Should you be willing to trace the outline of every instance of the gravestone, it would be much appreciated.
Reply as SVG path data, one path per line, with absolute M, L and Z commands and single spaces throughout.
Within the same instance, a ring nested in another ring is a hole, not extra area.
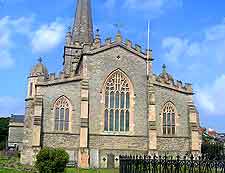
M 93 168 L 99 168 L 99 150 L 97 149 L 91 149 L 90 152 L 90 167 Z
M 114 164 L 115 156 L 111 153 L 107 155 L 107 168 L 111 169 L 114 168 L 115 164 L 114 166 L 115 162 Z

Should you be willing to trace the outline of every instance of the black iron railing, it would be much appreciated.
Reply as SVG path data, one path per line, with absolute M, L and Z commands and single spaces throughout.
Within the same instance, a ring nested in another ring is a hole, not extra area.
M 176 158 L 172 157 L 164 156 L 120 156 L 120 173 L 225 173 L 225 161 L 223 160 L 220 161 L 216 160 L 208 160 L 202 157 L 193 157 L 195 156 L 187 157 L 183 157 L 177 156 Z

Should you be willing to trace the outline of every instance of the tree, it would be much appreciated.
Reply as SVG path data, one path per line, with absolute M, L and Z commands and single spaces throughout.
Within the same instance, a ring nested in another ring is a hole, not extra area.
M 9 127 L 9 122 L 10 118 L 0 118 L 0 150 L 3 150 L 5 148 L 7 140 Z
M 53 173 L 51 172 L 57 173 L 64 172 L 65 169 L 67 164 L 69 161 L 69 156 L 67 152 L 63 149 L 59 148 L 56 149 L 47 147 L 42 149 L 41 149 L 37 156 L 37 159 L 35 165 L 37 169 L 38 169 L 40 173 Z

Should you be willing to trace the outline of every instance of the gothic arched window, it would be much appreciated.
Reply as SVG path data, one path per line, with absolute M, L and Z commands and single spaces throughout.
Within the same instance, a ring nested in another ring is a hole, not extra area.
M 62 131 L 68 131 L 69 129 L 70 116 L 71 108 L 70 101 L 64 96 L 61 97 L 56 100 L 54 107 L 55 119 L 55 130 Z
M 162 117 L 163 121 L 162 120 L 163 128 L 163 134 L 166 135 L 174 135 L 176 132 L 176 109 L 174 105 L 170 102 L 169 102 L 164 105 L 162 113 Z
M 104 101 L 105 99 L 104 106 L 104 131 L 108 131 L 110 132 L 114 131 L 119 132 L 126 132 L 130 130 L 130 118 L 131 110 L 130 112 L 131 106 L 131 90 L 129 80 L 125 74 L 121 71 L 117 70 L 111 74 L 107 79 L 105 83 L 104 90 Z

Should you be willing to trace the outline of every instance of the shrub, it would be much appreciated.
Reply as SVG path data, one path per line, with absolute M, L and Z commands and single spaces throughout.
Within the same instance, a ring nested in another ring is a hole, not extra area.
M 57 173 L 64 172 L 65 169 L 67 164 L 69 161 L 69 156 L 67 152 L 63 149 L 57 148 L 59 149 L 49 148 L 44 148 L 42 149 L 41 149 L 37 156 L 37 160 L 36 161 L 35 166 L 39 171 L 41 173 Z

